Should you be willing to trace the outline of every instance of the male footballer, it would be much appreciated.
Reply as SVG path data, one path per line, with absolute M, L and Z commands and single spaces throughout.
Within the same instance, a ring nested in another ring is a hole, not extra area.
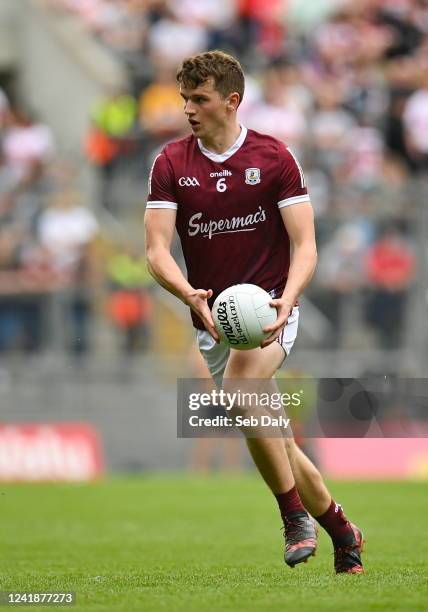
M 238 60 L 220 50 L 199 54 L 184 60 L 176 75 L 192 135 L 168 144 L 154 160 L 149 179 L 149 192 L 145 217 L 147 259 L 150 271 L 159 283 L 189 306 L 200 350 L 214 379 L 270 379 L 290 352 L 297 334 L 299 315 L 298 298 L 312 277 L 317 259 L 313 213 L 302 169 L 297 159 L 282 141 L 246 128 L 238 122 L 237 112 L 244 93 L 244 75 Z M 363 540 L 362 531 L 346 518 L 340 505 L 333 500 L 318 470 L 291 439 L 258 437 L 245 439 L 249 450 L 260 473 L 276 498 L 285 528 L 285 562 L 291 567 L 308 559 L 317 549 L 317 532 L 313 516 L 330 536 L 333 542 L 335 571 L 339 573 L 363 573 L 361 554 Z M 270 335 L 255 350 L 235 351 L 219 341 L 210 310 L 217 295 L 227 287 L 240 283 L 252 283 L 270 292 L 278 315 L 275 323 L 265 329 Z M 180 237 L 188 274 L 186 280 L 170 251 L 175 226 Z M 216 221 L 214 232 L 207 231 L 211 220 Z M 239 218 L 250 220 L 250 224 L 238 223 Z

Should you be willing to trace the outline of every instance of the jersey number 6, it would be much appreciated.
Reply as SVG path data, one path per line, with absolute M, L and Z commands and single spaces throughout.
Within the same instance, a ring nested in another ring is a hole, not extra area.
M 225 177 L 219 178 L 216 184 L 216 188 L 218 192 L 224 192 L 227 188 L 227 186 L 225 182 Z

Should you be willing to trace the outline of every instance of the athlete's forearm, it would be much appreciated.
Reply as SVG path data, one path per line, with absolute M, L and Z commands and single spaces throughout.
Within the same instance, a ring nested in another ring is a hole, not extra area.
M 316 246 L 311 242 L 295 246 L 292 251 L 291 260 L 287 282 L 282 297 L 293 305 L 310 281 L 316 268 L 317 256 Z
M 168 250 L 163 248 L 156 249 L 148 249 L 146 254 L 147 258 L 147 263 L 149 271 L 153 277 L 161 286 L 187 304 L 187 296 L 192 293 L 194 289 L 184 276 L 176 262 Z

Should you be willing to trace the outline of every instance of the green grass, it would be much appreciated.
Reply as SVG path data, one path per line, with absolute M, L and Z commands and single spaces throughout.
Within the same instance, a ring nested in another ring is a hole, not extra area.
M 362 576 L 335 576 L 332 569 L 331 544 L 322 533 L 317 558 L 290 571 L 282 562 L 282 541 L 277 510 L 265 486 L 256 477 L 222 477 L 190 478 L 166 477 L 113 479 L 93 485 L 0 485 L 0 590 L 51 591 L 77 591 L 78 603 L 74 610 L 199 610 L 221 611 L 300 610 L 428 610 L 428 540 L 426 527 L 428 500 L 426 483 L 332 483 L 333 492 L 353 520 L 363 527 L 368 541 L 365 556 L 366 573 Z

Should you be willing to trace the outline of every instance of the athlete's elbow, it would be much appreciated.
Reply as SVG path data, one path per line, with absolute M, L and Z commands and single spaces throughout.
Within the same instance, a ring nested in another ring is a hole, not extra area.
M 311 240 L 309 240 L 304 243 L 304 248 L 308 257 L 314 262 L 315 266 L 317 261 L 318 256 L 317 251 L 317 247 L 315 241 Z
M 305 258 L 308 266 L 311 270 L 311 275 L 314 273 L 317 265 L 318 257 L 316 246 L 317 245 L 311 244 L 307 244 L 305 250 L 304 248 Z
M 165 259 L 166 251 L 158 246 L 146 245 L 146 257 L 147 267 L 151 275 L 157 280 L 159 276 L 159 272 L 162 268 L 162 263 Z
M 301 244 L 301 251 L 300 251 L 304 257 L 312 262 L 313 262 L 314 268 L 316 265 L 318 257 L 316 244 L 312 241 L 307 241 L 307 242 Z

